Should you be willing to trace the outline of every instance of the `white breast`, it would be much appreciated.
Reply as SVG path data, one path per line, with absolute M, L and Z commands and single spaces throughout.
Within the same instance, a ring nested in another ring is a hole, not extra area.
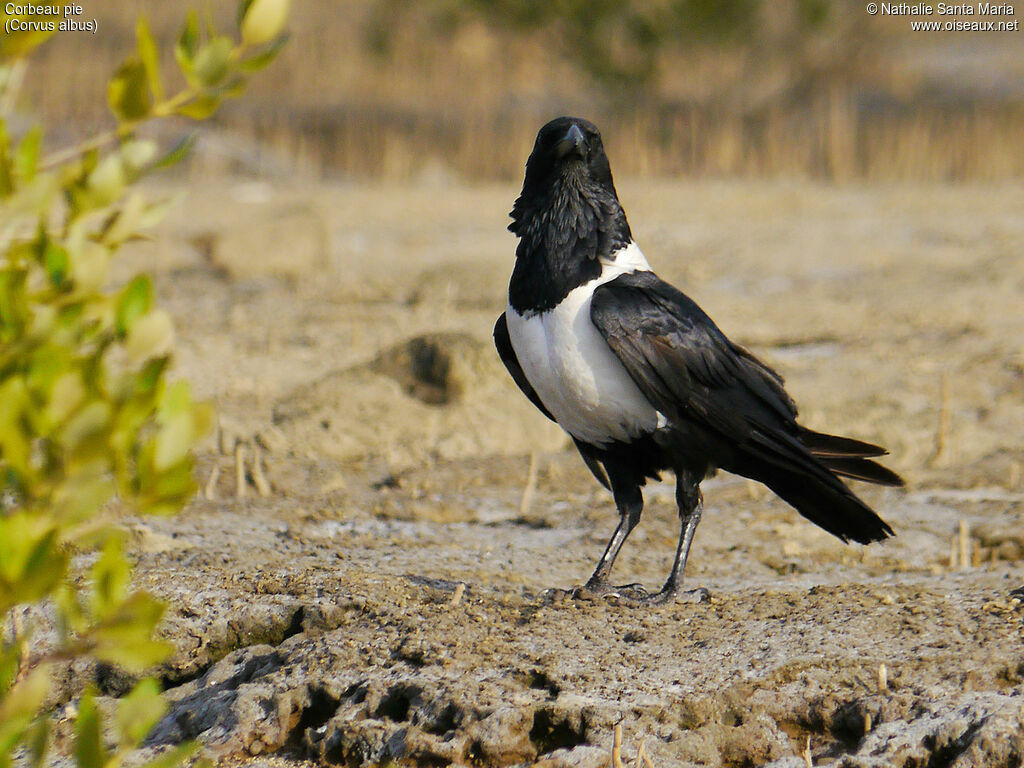
M 627 441 L 664 424 L 664 418 L 645 398 L 591 321 L 590 309 L 593 292 L 598 286 L 623 274 L 650 269 L 638 246 L 631 244 L 615 254 L 613 259 L 603 263 L 602 276 L 573 290 L 555 308 L 542 313 L 521 315 L 509 306 L 506 311 L 510 340 L 526 377 L 542 401 L 563 429 L 573 436 L 587 443 L 602 445 L 614 440 Z

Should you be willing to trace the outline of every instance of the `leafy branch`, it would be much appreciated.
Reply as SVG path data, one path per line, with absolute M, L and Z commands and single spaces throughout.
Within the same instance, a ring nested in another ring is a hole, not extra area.
M 39 167 L 46 169 L 60 165 L 88 152 L 129 136 L 150 120 L 178 116 L 201 121 L 211 116 L 224 99 L 240 95 L 247 85 L 247 76 L 270 64 L 287 42 L 287 36 L 274 30 L 276 24 L 283 24 L 284 16 L 277 17 L 278 9 L 264 5 L 267 18 L 247 14 L 246 18 L 259 20 L 241 28 L 242 40 L 239 46 L 229 37 L 209 32 L 207 41 L 201 40 L 197 15 L 191 12 L 174 49 L 176 59 L 186 79 L 186 86 L 175 94 L 166 98 L 159 65 L 158 50 L 145 18 L 141 16 L 136 25 L 138 55 L 124 62 L 108 86 L 108 102 L 119 122 L 117 128 L 97 135 L 82 143 L 56 152 L 42 160 Z
M 179 160 L 188 150 L 187 142 L 161 155 L 158 143 L 135 136 L 142 124 L 165 117 L 209 118 L 225 99 L 241 95 L 251 74 L 268 65 L 284 45 L 289 0 L 241 0 L 237 39 L 200 25 L 190 13 L 175 46 L 175 58 L 186 84 L 176 94 L 165 93 L 158 48 L 143 18 L 136 26 L 137 51 L 111 78 L 106 92 L 117 128 L 43 157 L 43 130 L 38 126 L 13 139 L 6 118 L 28 56 L 48 35 L 34 31 L 7 35 L 0 51 L 0 235 L 0 614 L 9 628 L 0 639 L 0 768 L 8 767 L 16 755 L 31 766 L 41 766 L 51 746 L 45 709 L 54 664 L 87 656 L 139 674 L 167 657 L 171 646 L 152 637 L 165 609 L 154 597 L 133 588 L 123 531 L 115 524 L 119 509 L 146 514 L 173 514 L 194 495 L 192 447 L 210 428 L 211 407 L 194 401 L 188 382 L 167 380 L 173 348 L 173 325 L 167 312 L 157 307 L 151 279 L 142 273 L 116 289 L 109 286 L 109 264 L 121 246 L 158 222 L 169 207 L 166 201 L 152 203 L 131 186 L 149 172 Z M 164 713 L 157 683 L 144 678 L 118 705 L 115 745 L 107 744 L 94 692 L 86 691 L 79 700 L 72 756 L 79 768 L 117 768 Z M 46 606 L 57 636 L 46 648 L 32 648 L 33 627 L 21 620 L 27 606 Z M 195 749 L 187 744 L 160 756 L 149 768 L 176 765 Z M 71 555 L 94 552 L 87 573 L 78 574 Z

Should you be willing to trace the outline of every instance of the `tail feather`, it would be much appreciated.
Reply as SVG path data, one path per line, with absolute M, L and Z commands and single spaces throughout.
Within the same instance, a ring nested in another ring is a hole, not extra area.
M 801 427 L 798 436 L 801 443 L 809 450 L 812 455 L 822 458 L 861 458 L 876 457 L 885 455 L 889 452 L 880 446 L 850 438 L 818 432 Z
M 882 540 L 894 534 L 890 526 L 836 478 L 834 483 L 826 483 L 800 472 L 781 472 L 775 471 L 762 481 L 803 516 L 839 538 L 845 542 L 852 540 L 862 544 Z
M 900 487 L 904 485 L 904 481 L 900 476 L 878 463 L 865 458 L 835 458 L 819 456 L 821 462 L 835 474 L 852 479 L 887 486 Z
M 893 535 L 892 529 L 842 482 L 840 476 L 891 486 L 904 484 L 899 476 L 869 458 L 887 453 L 881 447 L 848 438 L 801 429 L 796 438 L 779 432 L 758 431 L 750 445 L 757 447 L 747 454 L 739 473 L 764 483 L 805 517 L 844 541 L 852 540 L 864 544 L 881 540 Z

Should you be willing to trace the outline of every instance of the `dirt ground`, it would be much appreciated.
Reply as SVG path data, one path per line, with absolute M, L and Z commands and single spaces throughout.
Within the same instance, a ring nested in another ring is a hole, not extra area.
M 409 185 L 271 183 L 229 178 L 187 184 L 189 196 L 154 239 L 124 259 L 123 272 L 149 267 L 179 330 L 178 372 L 218 405 L 222 424 L 200 453 L 202 495 L 178 518 L 131 520 L 140 584 L 170 602 L 166 633 L 178 650 L 163 674 L 171 707 L 150 746 L 199 738 L 211 756 L 232 765 L 348 764 L 609 766 L 615 724 L 623 725 L 622 758 L 632 766 L 641 745 L 654 766 L 1020 766 L 1024 757 L 1024 601 L 1024 524 L 1024 187 L 1006 186 L 828 186 L 805 182 L 619 181 L 635 236 L 655 269 L 696 299 L 728 334 L 781 370 L 808 425 L 884 444 L 908 489 L 857 488 L 899 534 L 872 547 L 843 546 L 754 483 L 724 474 L 704 483 L 706 510 L 691 553 L 687 583 L 708 588 L 711 602 L 651 608 L 551 596 L 586 579 L 616 522 L 614 507 L 561 435 L 519 394 L 491 350 L 490 329 L 503 304 L 516 242 L 505 230 L 514 185 L 468 186 L 427 178 Z M 646 514 L 618 560 L 614 578 L 656 587 L 668 572 L 677 530 L 670 483 L 648 486 Z M 110 670 L 100 670 L 105 692 L 117 696 L 125 682 Z

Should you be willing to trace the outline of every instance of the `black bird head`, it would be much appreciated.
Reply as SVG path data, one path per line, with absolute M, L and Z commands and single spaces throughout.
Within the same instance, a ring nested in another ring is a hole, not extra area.
M 545 287 L 541 292 L 556 297 L 600 274 L 599 260 L 608 257 L 631 242 L 631 234 L 625 214 L 619 202 L 599 130 L 590 122 L 582 118 L 558 117 L 541 128 L 527 162 L 523 188 L 513 207 L 509 229 L 521 239 L 516 256 L 521 279 L 513 278 L 513 286 L 523 286 L 523 292 L 538 292 L 538 281 Z M 516 288 L 513 302 L 522 305 L 529 300 Z M 534 296 L 535 306 L 548 306 L 554 299 L 546 296 L 542 300 Z M 531 273 L 531 279 L 526 279 L 523 271 Z
M 617 200 L 615 189 L 608 159 L 604 150 L 600 133 L 594 124 L 582 118 L 560 117 L 551 121 L 540 129 L 532 152 L 527 162 L 523 192 L 540 191 L 559 180 L 580 185 L 588 182 L 598 187 L 606 194 Z

